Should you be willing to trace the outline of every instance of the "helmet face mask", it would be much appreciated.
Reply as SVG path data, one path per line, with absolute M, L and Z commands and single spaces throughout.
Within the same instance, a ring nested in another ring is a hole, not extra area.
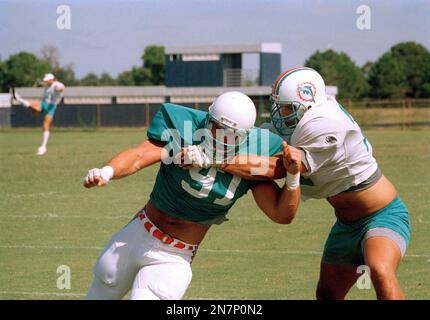
M 217 152 L 216 159 L 220 158 L 220 154 L 223 154 L 222 158 L 226 159 L 225 153 L 229 154 L 233 154 L 237 151 L 241 144 L 245 142 L 248 136 L 249 131 L 239 128 L 235 128 L 228 125 L 222 122 L 215 118 L 209 113 L 206 118 L 205 122 L 205 126 L 204 145 L 208 152 L 214 155 L 214 157 Z
M 272 105 L 271 114 L 271 120 L 273 125 L 278 132 L 283 136 L 287 137 L 291 136 L 298 123 L 308 108 L 303 104 L 297 101 L 286 102 L 282 102 L 282 103 L 274 101 Z

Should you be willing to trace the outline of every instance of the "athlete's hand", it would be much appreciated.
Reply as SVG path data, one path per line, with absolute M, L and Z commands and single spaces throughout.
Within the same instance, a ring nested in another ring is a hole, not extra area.
M 113 175 L 113 171 L 112 167 L 107 166 L 101 169 L 97 168 L 95 168 L 89 170 L 84 180 L 84 186 L 87 188 L 91 188 L 95 186 L 101 187 L 106 185 L 112 177 Z
M 293 147 L 288 145 L 286 141 L 282 141 L 283 153 L 283 163 L 288 173 L 293 174 L 295 174 L 300 173 L 301 161 L 301 152 L 297 149 Z
M 176 160 L 180 167 L 185 169 L 189 169 L 192 167 L 205 168 L 209 168 L 213 164 L 211 159 L 207 156 L 203 149 L 200 145 L 191 145 L 185 148 L 184 148 L 175 156 Z
M 190 169 L 192 166 L 191 162 L 188 159 L 186 162 L 185 158 L 187 157 L 187 148 L 182 148 L 180 152 L 175 156 L 175 161 L 174 163 L 178 165 L 180 167 L 184 169 Z
M 54 88 L 55 90 L 55 91 L 59 92 L 63 92 L 65 88 L 66 87 L 62 84 L 57 82 Z

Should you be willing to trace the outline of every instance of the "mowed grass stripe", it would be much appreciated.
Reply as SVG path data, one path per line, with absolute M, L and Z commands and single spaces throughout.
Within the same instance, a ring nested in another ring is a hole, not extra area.
M 200 248 L 197 252 L 212 253 L 235 253 L 242 254 L 240 253 L 249 254 L 273 254 L 302 255 L 322 255 L 322 251 L 302 251 L 272 250 L 256 250 L 234 249 L 220 249 Z M 105 247 L 91 246 L 45 246 L 23 245 L 0 245 L 0 249 L 27 249 L 44 250 L 48 249 L 57 250 L 101 250 Z M 408 258 L 430 258 L 430 254 L 406 254 L 405 257 Z

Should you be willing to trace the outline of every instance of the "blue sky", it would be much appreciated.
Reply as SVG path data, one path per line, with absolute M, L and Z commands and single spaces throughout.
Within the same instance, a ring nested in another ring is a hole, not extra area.
M 302 1 L 260 0 L 141 0 L 98 0 L 94 1 L 0 0 L 0 55 L 3 60 L 12 54 L 22 51 L 29 51 L 38 54 L 44 45 L 54 45 L 60 50 L 62 65 L 73 63 L 78 78 L 89 72 L 107 72 L 114 76 L 121 72 L 139 64 L 144 47 L 151 44 L 165 45 L 240 44 L 280 41 L 283 47 L 282 65 L 284 69 L 302 64 L 313 52 L 330 48 L 339 51 L 346 51 L 359 66 L 370 60 L 375 60 L 395 43 L 402 41 L 416 41 L 430 48 L 430 0 L 333 1 L 307 0 Z M 57 15 L 56 10 L 59 5 L 69 5 L 71 9 L 71 30 L 60 30 L 56 28 Z M 357 7 L 364 4 L 371 8 L 371 30 L 360 30 L 356 27 Z

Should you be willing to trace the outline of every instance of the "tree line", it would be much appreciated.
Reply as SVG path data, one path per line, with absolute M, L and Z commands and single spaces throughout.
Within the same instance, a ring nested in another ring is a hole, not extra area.
M 430 53 L 427 48 L 417 42 L 401 42 L 392 47 L 375 61 L 369 61 L 360 67 L 344 52 L 337 52 L 333 50 L 317 51 L 305 61 L 305 66 L 313 68 L 320 72 L 328 85 L 336 85 L 338 89 L 338 97 L 354 99 L 363 98 L 376 98 L 380 99 L 393 98 L 430 98 Z M 69 86 L 130 86 L 163 85 L 165 75 L 165 61 L 164 46 L 147 46 L 141 56 L 142 64 L 121 73 L 115 78 L 104 72 L 99 76 L 93 73 L 89 73 L 81 79 L 76 79 L 73 69 L 73 65 L 60 66 L 58 49 L 48 46 L 42 48 L 40 57 L 28 52 L 21 52 L 11 56 L 5 61 L 0 61 L 0 88 L 5 92 L 11 87 L 35 86 L 40 76 L 47 72 L 52 72 L 64 83 Z
M 306 60 L 305 65 L 319 71 L 328 85 L 336 85 L 338 88 L 338 97 L 355 99 L 360 98 L 376 98 L 380 99 L 395 98 L 430 98 L 430 53 L 428 49 L 422 45 L 415 42 L 402 42 L 393 46 L 386 52 L 375 62 L 368 61 L 361 68 L 357 66 L 347 54 L 343 52 L 336 52 L 332 50 L 327 50 L 323 52 L 316 52 Z
M 59 62 L 59 50 L 51 46 L 46 46 L 42 48 L 40 56 L 27 52 L 20 52 L 11 56 L 5 61 L 0 61 L 0 87 L 2 92 L 6 92 L 13 87 L 30 87 L 40 85 L 41 77 L 46 73 L 51 72 L 62 82 L 67 86 L 127 86 L 162 85 L 164 81 L 165 63 L 164 46 L 147 46 L 141 56 L 142 66 L 134 66 L 129 70 L 122 72 L 115 78 L 105 71 L 99 76 L 94 73 L 90 72 L 80 79 L 76 78 L 73 68 L 73 63 L 62 67 Z

